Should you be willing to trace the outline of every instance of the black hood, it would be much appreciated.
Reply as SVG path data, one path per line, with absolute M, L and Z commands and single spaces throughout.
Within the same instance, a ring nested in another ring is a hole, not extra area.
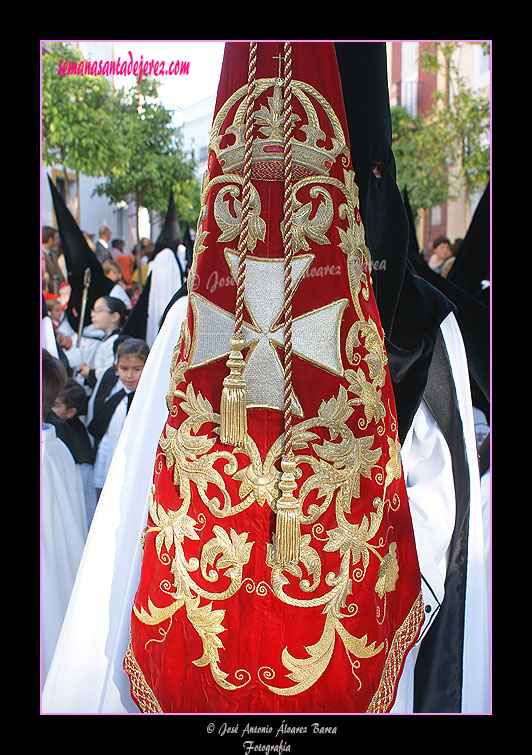
M 164 224 L 160 234 L 155 244 L 155 248 L 152 257 L 152 259 L 161 251 L 166 248 L 169 248 L 176 254 L 178 246 L 181 242 L 182 237 L 180 225 L 174 201 L 173 193 L 171 190 Z
M 404 439 L 423 396 L 439 326 L 455 306 L 442 293 L 417 276 L 407 264 L 410 239 L 409 224 L 403 200 L 396 182 L 396 169 L 392 146 L 392 133 L 387 74 L 386 45 L 379 42 L 335 43 L 343 91 L 352 161 L 359 190 L 360 211 L 372 262 L 372 281 L 385 337 L 390 372 L 395 394 L 400 440 Z
M 50 177 L 48 177 L 60 239 L 71 288 L 71 292 L 66 312 L 67 319 L 74 330 L 78 331 L 81 312 L 85 270 L 90 267 L 91 275 L 83 326 L 91 324 L 90 312 L 95 301 L 101 296 L 108 295 L 115 284 L 104 275 L 103 269 L 96 256 L 92 251 L 78 225 Z

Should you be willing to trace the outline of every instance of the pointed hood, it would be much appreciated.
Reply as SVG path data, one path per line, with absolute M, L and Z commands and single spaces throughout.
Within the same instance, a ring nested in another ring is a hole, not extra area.
M 445 278 L 434 272 L 428 265 L 419 251 L 413 215 L 409 202 L 406 188 L 403 197 L 410 230 L 409 236 L 408 263 L 414 273 L 439 291 L 455 305 L 455 315 L 460 328 L 467 354 L 473 403 L 489 415 L 490 392 L 490 376 L 489 372 L 490 354 L 490 319 L 489 310 L 480 298 L 472 295 L 463 287 L 452 280 L 450 274 Z M 485 210 L 485 206 L 480 211 L 482 215 Z M 458 257 L 451 270 L 451 272 L 458 261 Z
M 79 327 L 79 319 L 81 312 L 85 268 L 91 268 L 91 280 L 88 293 L 84 322 L 84 326 L 89 325 L 91 321 L 90 314 L 94 302 L 100 297 L 109 294 L 115 283 L 104 275 L 102 266 L 90 248 L 77 223 L 50 177 L 48 176 L 55 214 L 70 285 L 71 291 L 66 313 L 68 321 L 73 329 L 77 331 Z
M 481 301 L 447 278 L 440 276 L 428 266 L 422 255 L 418 255 L 418 259 L 412 262 L 413 269 L 417 275 L 433 287 L 439 290 L 455 306 L 455 314 L 466 349 L 473 404 L 489 416 L 491 384 L 490 371 L 490 309 Z
M 122 328 L 121 333 L 126 335 L 146 341 L 149 301 L 152 277 L 150 272 L 143 288 L 126 320 Z
M 447 277 L 453 283 L 473 295 L 481 293 L 483 280 L 490 280 L 490 248 L 491 228 L 490 185 L 488 184 L 475 211 L 471 223 Z
M 172 190 L 171 190 L 164 224 L 159 236 L 155 244 L 155 248 L 152 256 L 152 260 L 161 251 L 166 248 L 170 248 L 175 254 L 178 246 L 181 242 L 182 235 Z
M 407 262 L 410 239 L 409 223 L 402 198 L 396 182 L 396 169 L 391 140 L 392 135 L 385 42 L 335 43 L 342 84 L 354 170 L 359 191 L 360 211 L 372 262 L 372 278 L 381 321 L 385 334 L 391 376 L 394 387 L 401 440 L 405 437 L 422 397 L 427 380 L 436 337 L 441 323 L 453 308 L 452 304 L 439 292 L 412 274 Z
M 165 224 L 156 243 L 156 247 L 148 266 L 148 277 L 141 293 L 121 332 L 146 341 L 151 348 L 160 328 L 163 315 L 169 303 L 177 292 L 183 285 L 184 271 L 181 265 L 177 251 L 180 243 L 181 234 L 172 193 L 171 195 Z

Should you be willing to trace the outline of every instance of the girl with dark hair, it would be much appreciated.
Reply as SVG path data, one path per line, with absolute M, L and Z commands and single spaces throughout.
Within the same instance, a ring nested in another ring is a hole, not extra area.
M 101 376 L 114 362 L 113 344 L 125 322 L 127 315 L 127 310 L 124 303 L 118 298 L 107 296 L 102 296 L 95 301 L 91 314 L 92 325 L 97 329 L 103 331 L 103 337 L 94 352 L 91 363 L 84 362 L 80 367 L 79 372 L 85 379 L 85 384 L 92 390 Z

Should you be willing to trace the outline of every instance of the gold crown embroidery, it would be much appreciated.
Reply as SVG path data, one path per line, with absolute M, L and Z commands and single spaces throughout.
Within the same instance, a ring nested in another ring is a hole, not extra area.
M 307 83 L 293 80 L 292 93 L 301 105 L 305 120 L 294 112 L 292 118 L 298 134 L 291 139 L 294 180 L 316 175 L 326 176 L 340 154 L 349 155 L 342 129 L 336 115 L 327 101 L 320 93 Z M 283 97 L 279 78 L 258 79 L 255 84 L 255 100 L 257 107 L 253 113 L 255 132 L 252 146 L 251 163 L 251 178 L 258 180 L 283 180 Z M 231 96 L 219 112 L 213 124 L 210 147 L 214 152 L 224 174 L 242 174 L 244 165 L 246 100 L 247 86 L 243 86 Z M 329 123 L 328 133 L 332 127 L 331 146 L 326 146 L 326 132 L 322 127 L 318 110 Z M 271 89 L 273 90 L 266 103 L 257 101 L 261 95 Z M 232 109 L 238 104 L 230 126 L 225 126 Z M 235 137 L 231 144 L 227 143 L 230 137 Z

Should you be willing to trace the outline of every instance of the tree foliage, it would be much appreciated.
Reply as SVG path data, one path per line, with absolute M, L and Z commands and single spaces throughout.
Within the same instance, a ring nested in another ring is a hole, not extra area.
M 422 70 L 442 74 L 446 83 L 446 89 L 434 91 L 432 108 L 422 116 L 411 118 L 403 108 L 392 108 L 393 147 L 397 163 L 398 183 L 401 189 L 407 186 L 413 210 L 426 209 L 463 196 L 468 215 L 471 196 L 486 185 L 489 179 L 490 161 L 489 129 L 490 123 L 490 104 L 488 98 L 470 87 L 458 67 L 457 60 L 464 42 L 439 42 L 421 52 L 420 61 Z M 489 46 L 485 43 L 466 43 L 482 45 L 485 52 L 489 54 Z
M 199 185 L 194 176 L 194 163 L 185 157 L 181 149 L 181 131 L 172 124 L 172 112 L 164 108 L 158 100 L 158 83 L 153 79 L 143 78 L 127 91 L 113 88 L 105 77 L 74 73 L 82 61 L 81 51 L 64 43 L 55 43 L 43 57 L 42 80 L 42 156 L 44 165 L 61 165 L 66 173 L 67 169 L 79 174 L 101 178 L 94 192 L 114 202 L 135 200 L 136 206 L 165 213 L 171 189 L 173 192 L 180 221 L 195 226 L 199 211 Z M 69 74 L 65 61 L 71 65 Z
M 449 179 L 447 167 L 445 146 L 441 140 L 439 132 L 427 126 L 423 116 L 412 117 L 404 107 L 394 107 L 391 112 L 392 118 L 392 144 L 396 163 L 397 183 L 401 190 L 408 188 L 409 201 L 413 212 L 446 203 L 449 195 Z
M 158 86 L 156 80 L 143 78 L 128 91 L 121 94 L 119 116 L 116 126 L 121 138 L 127 146 L 123 161 L 110 170 L 106 179 L 96 187 L 97 194 L 106 194 L 112 201 L 118 202 L 132 196 L 138 205 L 154 210 L 164 212 L 167 207 L 170 190 L 174 191 L 176 206 L 181 221 L 195 224 L 199 210 L 199 186 L 193 175 L 194 163 L 186 159 L 181 150 L 181 132 L 172 123 L 172 113 L 164 108 L 157 99 Z
M 78 75 L 72 72 L 84 61 L 79 50 L 63 42 L 55 43 L 42 59 L 42 162 L 48 166 L 61 166 L 68 184 L 67 172 L 72 170 L 76 175 L 103 176 L 122 160 L 125 146 L 116 137 L 115 123 L 116 117 L 116 104 L 108 80 L 103 76 L 86 74 Z M 68 73 L 69 62 L 72 73 Z

